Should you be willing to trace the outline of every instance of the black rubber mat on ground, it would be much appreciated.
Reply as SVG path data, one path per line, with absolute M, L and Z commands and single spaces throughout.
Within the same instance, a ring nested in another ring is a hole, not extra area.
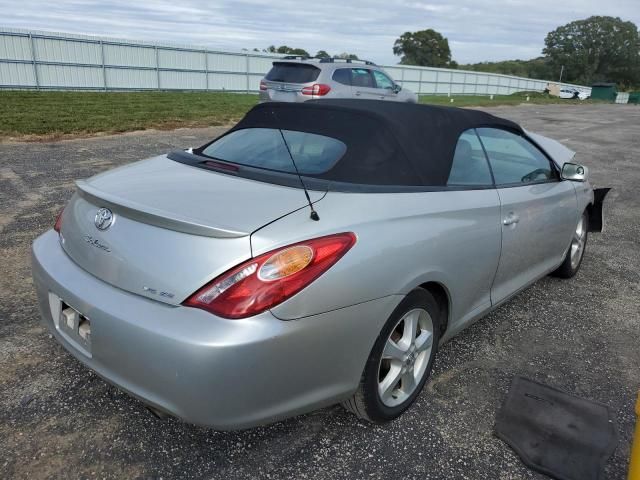
M 510 390 L 496 421 L 495 429 L 496 435 L 512 447 L 528 467 L 560 480 L 599 480 L 603 478 L 603 469 L 604 465 L 615 449 L 618 439 L 616 424 L 612 411 L 605 405 L 580 398 L 522 377 L 517 377 L 513 380 Z

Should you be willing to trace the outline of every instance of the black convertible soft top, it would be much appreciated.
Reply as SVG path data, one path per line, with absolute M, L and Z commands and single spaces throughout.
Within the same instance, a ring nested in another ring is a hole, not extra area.
M 314 133 L 339 139 L 347 145 L 347 150 L 343 158 L 327 172 L 312 177 L 330 181 L 366 185 L 428 186 L 434 187 L 446 185 L 457 141 L 461 133 L 468 129 L 480 127 L 497 127 L 523 134 L 521 127 L 515 123 L 478 110 L 383 101 L 354 99 L 332 100 L 327 99 L 296 103 L 262 103 L 253 108 L 231 131 L 249 128 L 276 128 Z
M 345 99 L 308 101 L 303 103 L 263 103 L 252 108 L 239 123 L 225 134 L 248 128 L 263 128 L 299 131 L 332 137 L 341 141 L 347 146 L 345 154 L 328 170 L 319 174 L 304 174 L 304 184 L 309 189 L 325 191 L 365 192 L 420 191 L 445 188 L 460 133 L 472 128 L 487 127 L 506 129 L 522 135 L 524 131 L 515 123 L 481 111 L 449 107 L 411 104 L 376 100 Z M 169 153 L 168 158 L 192 166 L 256 180 L 299 188 L 303 186 L 295 174 L 227 162 L 216 158 L 214 162 L 202 152 L 216 139 L 190 152 L 179 150 Z

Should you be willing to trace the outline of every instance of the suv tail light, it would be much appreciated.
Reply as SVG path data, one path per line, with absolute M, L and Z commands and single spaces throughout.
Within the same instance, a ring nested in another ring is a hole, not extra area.
M 203 287 L 183 302 L 183 305 L 203 309 L 221 317 L 232 319 L 246 318 L 263 312 L 281 303 L 294 295 L 314 281 L 339 260 L 356 242 L 356 235 L 349 232 L 321 237 L 280 248 L 251 259 L 226 272 Z
M 262 92 L 263 91 L 267 90 L 267 86 L 263 79 L 262 81 L 261 79 L 260 83 L 259 88 Z
M 312 84 L 314 85 L 303 87 L 301 93 L 304 95 L 310 95 L 323 96 L 327 94 L 331 89 L 330 85 L 322 84 Z

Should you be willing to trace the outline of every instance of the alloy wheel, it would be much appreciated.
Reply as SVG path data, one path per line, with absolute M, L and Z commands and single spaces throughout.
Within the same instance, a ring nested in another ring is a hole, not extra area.
M 378 394 L 383 404 L 389 407 L 395 407 L 406 401 L 413 393 L 420 384 L 424 376 L 430 359 L 433 346 L 433 321 L 429 313 L 425 309 L 418 308 L 409 311 L 402 317 L 391 332 L 385 344 L 378 371 Z
M 586 225 L 585 218 L 586 217 L 582 216 L 575 229 L 572 240 L 570 248 L 571 268 L 576 269 L 579 264 L 583 254 L 585 245 L 586 233 Z

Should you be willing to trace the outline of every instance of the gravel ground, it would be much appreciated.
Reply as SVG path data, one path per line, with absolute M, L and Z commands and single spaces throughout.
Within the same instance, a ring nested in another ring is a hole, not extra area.
M 141 404 L 89 372 L 51 338 L 39 322 L 31 280 L 28 256 L 32 239 L 52 226 L 55 215 L 72 192 L 74 180 L 176 147 L 197 145 L 221 131 L 214 129 L 188 129 L 169 132 L 147 132 L 52 143 L 1 144 L 0 153 L 0 478 L 277 478 L 533 479 L 546 478 L 527 469 L 510 449 L 492 434 L 494 419 L 514 375 L 521 374 L 611 406 L 616 413 L 621 442 L 606 468 L 606 479 L 625 479 L 634 419 L 633 408 L 640 381 L 640 308 L 639 304 L 640 256 L 640 172 L 637 155 L 640 144 L 640 108 L 620 105 L 494 107 L 492 112 L 520 122 L 526 128 L 559 139 L 578 152 L 578 160 L 591 168 L 593 185 L 614 187 L 606 204 L 607 231 L 591 236 L 580 274 L 569 282 L 546 277 L 442 347 L 431 379 L 413 408 L 395 422 L 381 427 L 362 423 L 337 406 L 273 425 L 242 432 L 217 432 L 172 420 L 158 421 Z

